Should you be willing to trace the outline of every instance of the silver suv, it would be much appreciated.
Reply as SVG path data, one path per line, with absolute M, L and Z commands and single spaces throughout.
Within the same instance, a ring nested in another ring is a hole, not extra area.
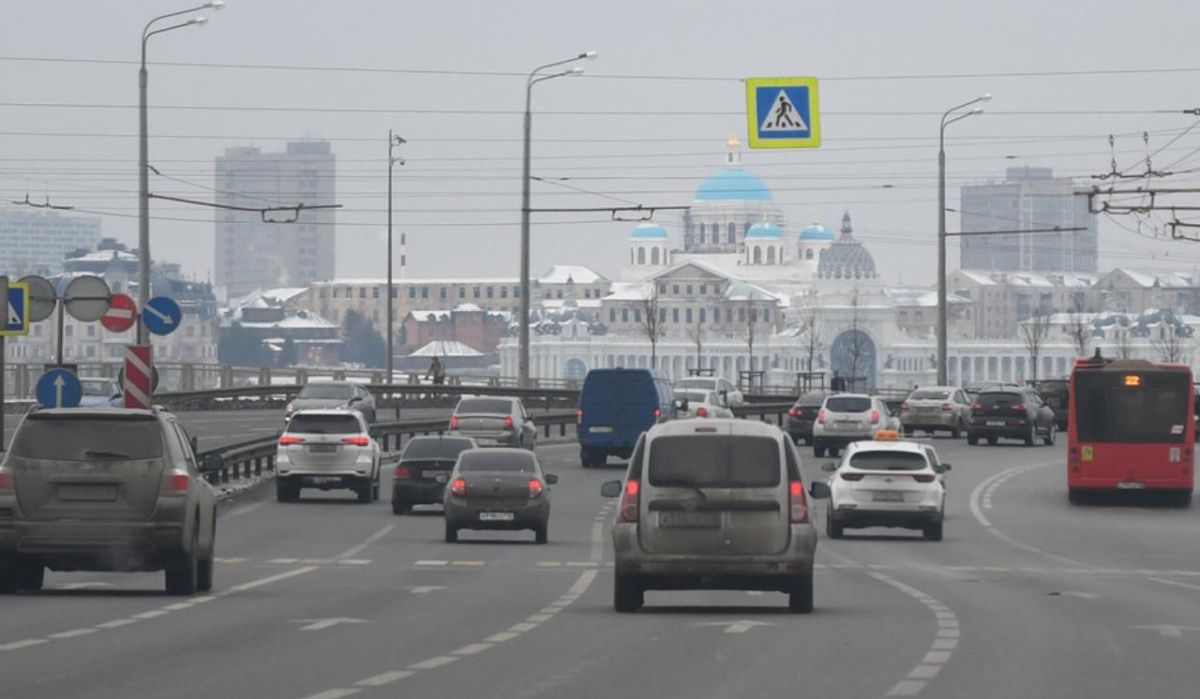
M 878 430 L 900 430 L 900 421 L 892 415 L 889 408 L 881 398 L 864 394 L 839 393 L 826 397 L 818 413 L 813 428 L 813 439 L 814 455 L 818 458 L 825 457 L 827 450 L 831 456 L 837 456 L 842 448 L 854 441 L 872 440 Z
M 222 469 L 221 457 L 213 452 L 198 460 L 194 443 L 174 416 L 164 411 L 105 408 L 34 411 L 22 419 L 0 469 L 0 592 L 35 591 L 43 588 L 45 568 L 57 571 L 165 571 L 165 588 L 170 594 L 191 594 L 212 589 L 217 504 L 215 493 L 201 474 Z
M 615 552 L 614 608 L 621 613 L 641 608 L 646 590 L 708 589 L 781 591 L 789 595 L 789 610 L 806 613 L 813 609 L 813 569 L 817 535 L 811 523 L 807 495 L 817 498 L 829 497 L 828 485 L 816 482 L 806 495 L 795 449 L 787 435 L 773 426 L 756 421 L 730 419 L 672 421 L 651 427 L 637 442 L 624 482 L 612 480 L 602 487 L 603 496 L 621 498 L 612 533 Z

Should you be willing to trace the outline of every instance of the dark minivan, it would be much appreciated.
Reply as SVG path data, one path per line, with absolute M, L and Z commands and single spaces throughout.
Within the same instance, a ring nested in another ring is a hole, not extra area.
M 1039 437 L 1047 447 L 1055 443 L 1056 428 L 1054 412 L 1042 399 L 1036 391 L 1030 388 L 990 388 L 979 394 L 971 407 L 971 419 L 967 432 L 967 443 L 976 446 L 980 439 L 985 439 L 989 445 L 995 445 L 1000 438 L 1019 439 L 1030 447 Z
M 604 465 L 609 455 L 627 458 L 631 455 L 639 436 L 656 423 L 674 416 L 674 393 L 665 375 L 655 369 L 592 369 L 585 378 L 578 409 L 578 435 L 581 448 L 581 463 L 584 468 Z

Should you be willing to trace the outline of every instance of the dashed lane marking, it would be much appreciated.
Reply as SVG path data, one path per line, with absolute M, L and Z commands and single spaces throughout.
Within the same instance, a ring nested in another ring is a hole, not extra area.
M 365 679 L 355 683 L 356 686 L 373 687 L 379 687 L 412 676 L 416 672 L 407 670 L 393 671 L 381 674 L 374 677 Z
M 918 589 L 882 573 L 870 572 L 872 577 L 906 594 L 920 602 L 933 613 L 937 622 L 938 631 L 929 649 L 919 662 L 910 672 L 907 677 L 896 684 L 888 691 L 887 696 L 916 696 L 926 687 L 927 683 L 937 677 L 943 668 L 950 660 L 958 644 L 961 631 L 959 622 L 955 613 L 935 598 Z

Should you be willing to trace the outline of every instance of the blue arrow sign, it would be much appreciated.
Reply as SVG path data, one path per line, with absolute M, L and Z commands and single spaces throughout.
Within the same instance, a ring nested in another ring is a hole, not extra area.
M 177 329 L 182 319 L 182 312 L 179 306 L 173 299 L 166 297 L 154 297 L 148 301 L 141 314 L 142 321 L 150 332 L 157 335 L 168 335 Z
M 78 406 L 82 396 L 82 384 L 74 373 L 66 369 L 60 369 L 49 370 L 38 380 L 36 387 L 36 398 L 41 405 L 50 408 L 69 408 Z

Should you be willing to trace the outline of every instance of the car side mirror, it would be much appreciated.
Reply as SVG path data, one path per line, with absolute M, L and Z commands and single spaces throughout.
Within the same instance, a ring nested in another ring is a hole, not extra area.
M 814 482 L 810 484 L 809 494 L 813 499 L 827 499 L 831 497 L 831 490 L 827 484 L 823 482 Z
M 618 480 L 606 482 L 601 486 L 601 493 L 602 497 L 611 498 L 619 497 L 621 495 L 623 488 L 622 482 Z
M 202 473 L 213 473 L 220 472 L 224 467 L 224 460 L 221 454 L 216 451 L 211 451 L 203 454 L 199 459 L 199 468 Z
M 548 485 L 556 485 L 559 480 L 557 474 L 545 474 L 545 480 Z
M 835 472 L 838 466 L 837 462 L 825 462 L 821 467 L 822 472 Z
M 948 472 L 948 471 L 952 470 L 952 468 L 951 464 L 942 462 L 941 466 L 943 470 Z

